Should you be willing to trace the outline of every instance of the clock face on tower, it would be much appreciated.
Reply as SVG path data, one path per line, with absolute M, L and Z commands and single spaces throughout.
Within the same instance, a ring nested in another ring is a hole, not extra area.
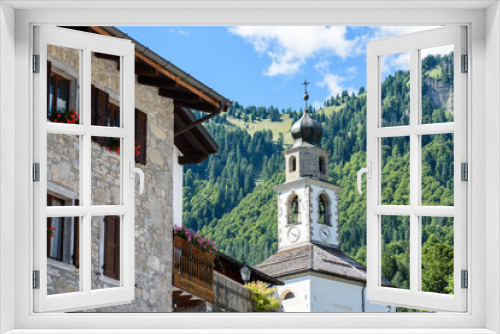
M 293 243 L 297 242 L 300 236 L 300 230 L 296 227 L 292 227 L 288 230 L 287 235 L 287 237 L 290 242 Z
M 328 242 L 331 236 L 331 232 L 330 231 L 327 227 L 323 226 L 320 228 L 319 235 L 320 233 L 320 238 L 324 243 Z

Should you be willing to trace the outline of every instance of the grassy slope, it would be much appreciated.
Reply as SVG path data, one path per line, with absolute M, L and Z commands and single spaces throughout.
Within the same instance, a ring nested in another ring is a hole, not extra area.
M 289 132 L 292 124 L 292 119 L 287 115 L 282 115 L 282 120 L 279 122 L 272 122 L 268 119 L 262 120 L 256 120 L 253 122 L 250 121 L 246 122 L 241 119 L 237 119 L 232 117 L 228 117 L 227 119 L 230 126 L 239 127 L 247 131 L 252 136 L 255 132 L 267 129 L 271 130 L 273 134 L 273 140 L 276 142 L 279 137 L 279 133 L 283 133 L 284 137 L 284 144 L 292 144 L 291 136 L 286 134 L 286 132 Z
M 291 145 L 293 141 L 290 133 L 290 129 L 292 125 L 292 119 L 287 114 L 283 114 L 280 122 L 271 122 L 269 119 L 250 121 L 245 122 L 243 119 L 239 119 L 229 116 L 227 117 L 228 125 L 228 131 L 237 127 L 245 130 L 252 136 L 255 132 L 268 129 L 272 131 L 274 141 L 277 141 L 280 133 L 283 133 L 284 141 L 284 145 Z M 329 115 L 340 110 L 344 106 L 343 105 L 339 106 L 335 106 L 325 107 L 316 111 L 315 113 Z

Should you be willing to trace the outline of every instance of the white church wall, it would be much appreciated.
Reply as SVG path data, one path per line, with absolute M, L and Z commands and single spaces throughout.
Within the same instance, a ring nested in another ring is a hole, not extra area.
M 365 285 L 354 281 L 349 281 L 338 278 L 317 274 L 312 274 L 307 276 L 310 281 L 311 295 L 310 306 L 312 312 L 363 312 L 363 307 L 365 312 L 388 312 L 388 306 L 371 303 L 366 297 L 366 289 L 362 289 Z M 395 308 L 390 306 L 390 312 L 394 312 Z
M 311 312 L 362 312 L 362 286 L 360 285 L 334 280 L 330 277 L 326 278 L 315 275 L 309 275 L 311 287 Z
M 310 299 L 311 283 L 307 276 L 298 276 L 286 280 L 284 286 L 279 286 L 278 291 L 284 312 L 310 312 Z M 284 296 L 289 292 L 292 292 L 295 296 L 295 298 L 283 300 Z

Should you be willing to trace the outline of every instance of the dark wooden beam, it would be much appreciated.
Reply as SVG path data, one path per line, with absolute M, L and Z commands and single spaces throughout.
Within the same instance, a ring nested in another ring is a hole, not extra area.
M 181 295 L 182 293 L 182 291 L 176 290 L 178 291 L 173 291 L 173 296 L 174 298 Z
M 196 121 L 193 122 L 186 125 L 185 127 L 174 132 L 174 136 L 177 136 L 185 132 L 210 119 L 220 114 L 221 111 L 220 110 L 218 111 L 213 113 L 196 120 Z
M 135 74 L 140 76 L 149 77 L 154 76 L 158 76 L 160 75 L 158 71 L 152 67 L 151 66 L 135 62 Z
M 196 103 L 201 101 L 199 96 L 196 95 L 189 92 L 182 91 L 173 89 L 170 89 L 160 88 L 159 93 L 159 95 L 176 100 L 188 102 Z
M 95 57 L 104 59 L 116 61 L 119 65 L 120 63 L 120 57 L 118 56 L 112 55 L 101 53 L 95 52 L 94 55 Z
M 208 154 L 200 153 L 195 153 L 197 154 L 192 154 L 179 157 L 179 164 L 182 165 L 197 164 L 202 162 L 206 160 L 208 156 Z
M 174 105 L 196 110 L 213 113 L 219 110 L 220 109 L 213 106 L 213 105 L 208 103 L 202 102 L 191 102 L 179 100 L 174 100 Z
M 207 156 L 208 156 L 208 153 L 206 149 L 198 140 L 194 134 L 190 131 L 188 131 L 183 134 L 185 141 L 191 145 L 197 153 L 201 153 Z M 179 126 L 177 127 L 182 128 L 186 127 L 185 121 L 181 118 L 180 114 L 179 117 L 175 117 L 175 122 Z M 174 139 L 174 143 L 175 145 L 175 141 Z M 181 137 L 176 137 L 179 138 Z
M 138 83 L 141 84 L 157 87 L 162 88 L 166 88 L 175 87 L 176 83 L 173 81 L 167 78 L 142 76 L 138 76 Z
M 191 295 L 181 295 L 183 296 L 178 296 L 174 298 L 174 303 L 178 305 L 181 303 L 186 302 L 192 299 L 193 296 Z

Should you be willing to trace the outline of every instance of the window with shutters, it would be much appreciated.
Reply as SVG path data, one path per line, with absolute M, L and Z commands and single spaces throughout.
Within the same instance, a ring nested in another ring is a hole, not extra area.
M 63 77 L 52 72 L 50 79 L 49 98 L 48 117 L 52 116 L 57 111 L 64 111 L 68 110 L 69 102 L 69 89 L 70 85 L 69 80 Z
M 119 127 L 120 125 L 120 108 L 116 105 L 112 103 L 110 103 L 109 106 L 109 111 L 108 126 Z
M 135 111 L 135 134 L 136 156 L 135 161 L 142 164 L 146 164 L 147 139 L 147 114 L 137 109 Z
M 109 118 L 109 94 L 102 90 L 92 86 L 91 93 L 91 124 L 97 126 L 106 126 L 110 123 Z M 99 137 L 93 136 L 92 139 L 95 142 L 99 143 L 100 145 L 107 146 L 110 138 L 104 137 Z
M 67 71 L 60 68 L 61 63 L 53 63 L 47 60 L 47 119 L 53 122 L 64 123 L 78 123 L 79 115 L 77 106 L 78 104 L 78 94 L 77 73 L 68 73 Z
M 115 104 L 110 102 L 110 98 L 109 94 L 102 90 L 92 86 L 92 124 L 94 125 L 112 127 L 120 127 L 120 107 Z M 147 132 L 147 114 L 135 108 L 135 162 L 137 163 L 146 164 Z M 93 137 L 92 140 L 101 145 L 110 148 L 115 151 L 120 152 L 114 148 L 120 144 L 117 138 Z
M 47 217 L 47 257 L 51 259 L 70 264 L 72 264 L 78 267 L 78 236 L 78 227 L 79 221 L 78 217 Z M 47 206 L 51 206 L 60 207 L 73 204 L 73 200 L 69 200 L 47 194 Z

